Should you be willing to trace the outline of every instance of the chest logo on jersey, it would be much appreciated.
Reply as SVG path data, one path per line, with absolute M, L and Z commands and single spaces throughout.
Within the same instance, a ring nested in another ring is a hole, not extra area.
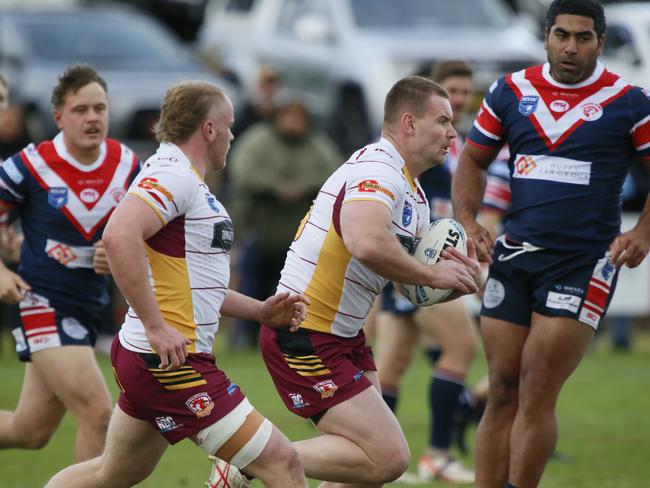
M 519 111 L 522 115 L 527 117 L 536 111 L 538 104 L 539 100 L 539 96 L 523 96 L 520 100 L 518 108 Z
M 591 162 L 575 160 L 567 158 L 558 157 L 543 155 L 525 155 L 517 154 L 515 161 L 513 173 L 513 178 L 534 180 L 541 180 L 579 185 L 589 185 L 591 173 Z
M 580 106 L 581 114 L 581 118 L 586 121 L 593 121 L 597 120 L 601 118 L 603 114 L 603 110 L 601 105 L 597 103 L 587 103 Z
M 81 191 L 79 195 L 79 196 L 82 201 L 86 203 L 93 203 L 97 201 L 99 199 L 100 195 L 98 191 L 96 189 L 92 188 L 87 188 L 82 190 Z
M 68 202 L 68 188 L 61 187 L 48 188 L 48 202 L 53 208 L 59 209 L 65 206 Z
M 555 100 L 550 103 L 549 107 L 552 111 L 561 113 L 566 112 L 569 108 L 570 106 L 568 102 L 564 100 Z
M 409 202 L 405 202 L 403 212 L 402 219 L 402 223 L 404 226 L 408 226 L 412 223 L 413 210 L 412 206 Z

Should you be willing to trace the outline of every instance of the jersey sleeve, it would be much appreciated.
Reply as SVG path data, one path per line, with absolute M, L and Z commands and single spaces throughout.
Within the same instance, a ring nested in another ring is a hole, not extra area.
M 196 176 L 186 170 L 179 171 L 175 168 L 167 167 L 148 168 L 138 174 L 128 192 L 144 200 L 155 212 L 161 221 L 165 225 L 176 218 L 185 214 L 190 203 L 196 186 Z
M 630 132 L 631 134 L 633 147 L 642 158 L 646 160 L 650 160 L 650 91 L 636 87 L 632 89 L 631 98 L 631 112 L 634 124 Z
M 489 149 L 503 145 L 503 141 L 504 132 L 500 112 L 500 102 L 501 95 L 506 85 L 505 78 L 501 78 L 493 83 L 488 90 L 483 100 L 471 129 L 466 139 L 468 143 L 481 147 Z
M 367 162 L 359 165 L 363 170 L 347 180 L 345 195 L 343 200 L 343 204 L 354 201 L 376 201 L 382 203 L 388 207 L 393 214 L 400 199 L 400 187 L 403 187 L 403 177 L 396 168 L 380 163 Z
M 0 205 L 10 208 L 19 205 L 26 199 L 28 190 L 27 181 L 29 172 L 22 159 L 19 153 L 3 162 L 0 166 Z

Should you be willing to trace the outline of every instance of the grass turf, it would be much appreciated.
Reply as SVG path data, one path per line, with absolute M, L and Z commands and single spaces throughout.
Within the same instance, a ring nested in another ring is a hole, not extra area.
M 558 451 L 563 457 L 549 464 L 541 484 L 541 488 L 644 488 L 650 485 L 650 465 L 647 461 L 650 449 L 650 376 L 647 372 L 650 361 L 650 335 L 637 334 L 634 350 L 629 353 L 612 353 L 605 337 L 598 340 L 566 386 L 559 403 L 560 435 Z M 258 354 L 253 352 L 224 353 L 225 336 L 217 337 L 217 362 L 247 394 L 254 405 L 293 440 L 316 435 L 310 423 L 290 414 L 281 402 L 274 389 Z M 75 425 L 69 414 L 47 447 L 40 451 L 0 450 L 0 488 L 31 488 L 43 486 L 51 475 L 72 462 Z M 410 470 L 414 470 L 417 458 L 427 443 L 428 422 L 426 406 L 426 392 L 430 371 L 426 359 L 419 355 L 408 374 L 403 389 L 398 416 L 411 446 L 413 457 Z M 153 475 L 138 486 L 151 488 L 202 487 L 207 476 L 208 462 L 203 452 L 188 440 L 168 449 Z M 11 350 L 11 338 L 4 335 L 0 360 L 1 382 L 0 393 L 0 409 L 13 409 L 21 388 L 23 368 Z M 99 361 L 115 399 L 116 393 L 108 359 L 100 354 Z M 483 359 L 478 359 L 472 371 L 471 380 L 479 378 L 484 372 Z M 471 456 L 463 460 L 471 465 Z M 434 483 L 418 486 L 438 486 Z

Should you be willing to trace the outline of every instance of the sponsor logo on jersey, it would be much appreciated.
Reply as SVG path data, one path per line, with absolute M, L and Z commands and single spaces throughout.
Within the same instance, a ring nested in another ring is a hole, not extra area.
M 231 396 L 239 389 L 238 385 L 231 382 L 227 389 L 227 394 Z
M 566 112 L 569 108 L 569 104 L 567 101 L 563 100 L 553 100 L 550 105 L 550 109 L 555 112 Z
M 364 180 L 359 183 L 358 188 L 358 192 L 365 192 L 374 193 L 378 191 L 388 196 L 391 200 L 395 201 L 395 197 L 393 193 L 388 189 L 382 186 L 375 180 Z
M 551 291 L 549 291 L 547 295 L 546 307 L 548 308 L 566 310 L 575 313 L 578 311 L 581 301 L 581 297 L 573 295 L 567 294 L 563 294 Z
M 408 226 L 411 224 L 412 220 L 413 210 L 412 206 L 409 202 L 405 202 L 404 205 L 402 219 L 402 223 L 404 226 Z
M 338 387 L 332 380 L 328 379 L 320 382 L 312 386 L 314 389 L 321 394 L 322 399 L 328 398 L 333 396 L 338 389 Z
M 53 246 L 51 247 L 46 247 L 46 251 L 47 255 L 61 264 L 65 266 L 77 259 L 76 255 L 70 246 L 60 243 L 55 243 L 52 240 Z
M 54 187 L 48 189 L 48 204 L 57 209 L 64 207 L 68 202 L 68 188 L 62 187 Z
M 591 162 L 582 161 L 561 157 L 542 155 L 525 155 L 517 154 L 515 161 L 513 172 L 513 178 L 531 179 L 558 182 L 579 185 L 589 185 L 591 173 Z
M 157 425 L 160 432 L 166 432 L 174 430 L 182 425 L 177 424 L 171 416 L 166 416 L 162 417 L 156 417 L 155 421 Z
M 195 413 L 198 418 L 202 418 L 210 415 L 214 407 L 214 404 L 207 392 L 201 392 L 190 397 L 185 403 L 190 410 Z
M 309 403 L 305 402 L 301 394 L 297 393 L 289 393 L 289 398 L 291 399 L 293 406 L 294 409 L 299 409 L 304 407 L 309 406 Z
M 523 115 L 527 117 L 536 111 L 538 104 L 539 100 L 539 96 L 534 96 L 523 96 L 520 100 L 518 108 L 519 112 Z
M 601 105 L 597 103 L 587 103 L 580 106 L 581 114 L 581 118 L 586 121 L 593 121 L 597 120 L 601 118 L 603 114 L 603 110 Z
M 364 370 L 361 370 L 353 376 L 354 381 L 358 381 L 363 377 L 365 372 Z
M 533 157 L 529 156 L 521 156 L 515 163 L 515 170 L 518 174 L 523 175 L 527 175 L 531 173 L 537 166 Z
M 159 183 L 157 179 L 152 177 L 145 177 L 139 182 L 137 186 L 146 190 L 155 190 L 164 195 L 169 201 L 173 201 L 173 194 L 169 190 Z
M 98 191 L 96 189 L 92 188 L 87 188 L 82 190 L 81 191 L 79 195 L 79 196 L 82 201 L 86 203 L 93 203 L 97 201 L 99 199 L 100 195 Z

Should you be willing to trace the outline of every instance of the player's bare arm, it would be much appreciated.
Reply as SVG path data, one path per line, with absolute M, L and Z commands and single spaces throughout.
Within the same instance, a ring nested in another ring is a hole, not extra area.
M 222 315 L 239 319 L 255 321 L 268 326 L 275 327 L 289 326 L 290 331 L 296 331 L 307 315 L 307 307 L 310 303 L 309 299 L 301 294 L 291 294 L 287 292 L 279 293 L 268 298 L 263 302 L 229 289 L 221 308 Z
M 650 196 L 648 196 L 641 215 L 636 226 L 632 229 L 616 237 L 610 246 L 609 250 L 611 254 L 611 258 L 618 267 L 625 265 L 631 268 L 638 266 L 648 254 L 650 250 Z
M 490 262 L 493 242 L 489 232 L 477 222 L 477 216 L 482 206 L 486 182 L 486 171 L 488 167 L 498 154 L 500 148 L 488 149 L 482 149 L 466 143 L 459 158 L 458 166 L 452 182 L 452 200 L 455 217 L 465 229 L 467 233 L 474 240 L 479 261 L 484 262 Z
M 144 325 L 147 337 L 152 348 L 161 358 L 160 368 L 170 370 L 178 369 L 184 362 L 187 355 L 187 345 L 191 342 L 179 332 L 164 322 L 147 277 L 148 277 L 144 241 L 157 233 L 163 226 L 159 217 L 149 205 L 135 195 L 127 195 L 123 201 L 110 218 L 103 235 L 103 243 L 113 277 L 127 300 Z
M 453 288 L 463 293 L 474 293 L 478 290 L 471 272 L 465 265 L 453 260 L 444 260 L 432 266 L 426 266 L 408 254 L 390 230 L 391 213 L 383 203 L 368 201 L 352 201 L 343 205 L 341 212 L 341 228 L 342 238 L 350 254 L 376 273 L 393 281 L 430 286 L 434 288 Z

